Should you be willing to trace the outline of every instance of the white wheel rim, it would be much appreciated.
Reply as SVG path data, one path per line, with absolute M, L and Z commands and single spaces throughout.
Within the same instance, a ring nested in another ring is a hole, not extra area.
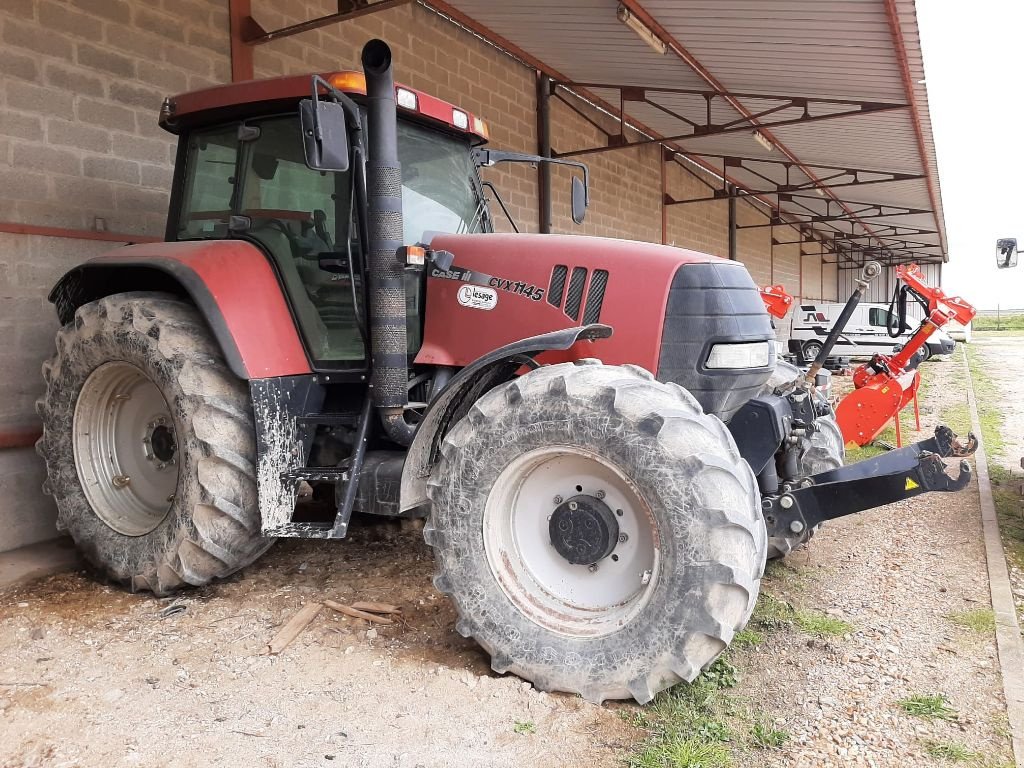
M 489 567 L 508 599 L 531 621 L 551 631 L 574 637 L 593 637 L 611 634 L 626 625 L 645 607 L 660 578 L 660 539 L 656 521 L 640 491 L 615 465 L 598 455 L 570 446 L 550 446 L 523 454 L 503 469 L 486 500 L 483 522 L 484 544 Z M 620 535 L 613 551 L 594 566 L 574 565 L 557 552 L 549 536 L 549 518 L 559 504 L 555 497 L 567 499 L 581 493 L 601 498 L 616 515 Z
M 139 368 L 129 363 L 117 361 L 103 364 L 93 371 L 84 384 L 77 400 L 73 421 L 73 448 L 75 464 L 81 486 L 92 509 L 106 525 L 125 536 L 141 536 L 154 530 L 165 518 L 173 503 L 179 475 L 179 466 L 174 425 L 169 406 L 156 384 Z

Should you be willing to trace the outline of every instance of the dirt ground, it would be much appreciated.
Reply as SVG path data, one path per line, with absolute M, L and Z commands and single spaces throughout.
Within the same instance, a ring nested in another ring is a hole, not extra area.
M 453 631 L 454 611 L 429 583 L 433 565 L 418 532 L 387 523 L 353 527 L 352 538 L 342 542 L 281 541 L 260 562 L 222 584 L 184 594 L 175 601 L 130 594 L 98 583 L 85 573 L 64 574 L 0 593 L 0 767 L 32 766 L 541 766 L 620 766 L 647 734 L 624 721 L 633 705 L 593 706 L 575 697 L 541 693 L 514 677 L 495 677 L 481 651 Z M 767 633 L 762 644 L 732 654 L 740 682 L 730 693 L 770 719 L 790 739 L 778 749 L 735 751 L 736 766 L 929 766 L 946 764 L 929 753 L 929 744 L 958 742 L 977 757 L 976 765 L 1009 765 L 1005 718 L 993 636 L 952 625 L 948 615 L 989 606 L 976 486 L 959 494 L 925 496 L 830 524 L 765 581 L 765 593 L 849 622 L 854 629 L 846 636 L 821 638 L 791 628 Z M 364 623 L 325 610 L 280 657 L 263 655 L 267 641 L 304 603 L 323 599 L 387 601 L 403 607 L 403 621 L 368 632 Z M 946 360 L 924 366 L 931 385 L 922 407 L 922 425 L 929 431 L 951 397 L 963 396 L 962 367 Z M 958 714 L 954 720 L 920 720 L 904 713 L 897 703 L 911 695 L 943 693 Z M 174 603 L 185 610 L 163 612 Z
M 1017 471 L 1021 469 L 1020 461 L 1024 454 L 1024 378 L 1020 374 L 1021 364 L 1024 359 L 1024 334 L 992 334 L 976 336 L 972 342 L 971 347 L 976 359 L 982 363 L 989 378 L 993 380 L 1000 395 L 1000 406 L 1003 412 L 1001 431 L 1004 443 L 1003 452 L 994 458 L 1008 470 Z
M 765 646 L 739 656 L 739 663 L 748 670 L 742 695 L 755 697 L 793 736 L 782 749 L 756 755 L 742 765 L 787 766 L 929 766 L 949 764 L 928 752 L 938 744 L 962 744 L 974 765 L 1012 766 L 1006 729 L 1005 707 L 993 633 L 957 627 L 948 618 L 962 612 L 991 608 L 987 577 L 976 478 L 963 493 L 927 495 L 829 523 L 807 547 L 793 555 L 764 582 L 762 591 L 843 619 L 854 625 L 852 634 L 823 641 L 791 632 L 769 637 Z M 904 432 L 904 444 L 930 435 L 942 410 L 965 397 L 962 363 L 939 359 L 921 366 L 928 390 L 920 405 L 922 433 Z M 917 719 L 903 712 L 898 703 L 916 694 L 944 694 L 958 715 L 954 721 Z

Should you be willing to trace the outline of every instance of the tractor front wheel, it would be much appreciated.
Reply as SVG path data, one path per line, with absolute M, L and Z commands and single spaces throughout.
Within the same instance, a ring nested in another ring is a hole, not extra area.
M 543 689 L 577 693 L 591 701 L 632 697 L 644 704 L 659 691 L 682 680 L 691 681 L 722 652 L 753 610 L 765 561 L 766 536 L 755 480 L 721 421 L 705 414 L 689 393 L 675 385 L 659 383 L 646 371 L 630 366 L 560 364 L 535 370 L 484 395 L 444 438 L 441 460 L 428 481 L 433 513 L 424 534 L 437 559 L 436 587 L 452 597 L 459 614 L 457 631 L 476 640 L 490 653 L 495 671 L 512 672 Z
M 131 588 L 163 595 L 185 585 L 199 586 L 228 575 L 253 561 L 273 543 L 261 537 L 255 474 L 255 434 L 247 386 L 229 371 L 208 328 L 192 306 L 172 296 L 152 293 L 121 293 L 80 306 L 73 321 L 57 332 L 57 354 L 43 365 L 46 393 L 36 405 L 45 429 L 36 447 L 48 467 L 45 489 L 53 495 L 58 509 L 58 527 L 70 534 L 89 561 L 111 578 Z

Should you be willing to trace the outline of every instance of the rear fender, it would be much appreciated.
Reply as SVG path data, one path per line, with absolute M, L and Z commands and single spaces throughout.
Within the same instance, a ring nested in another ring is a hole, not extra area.
M 232 372 L 243 380 L 312 373 L 311 368 L 276 274 L 265 256 L 253 245 L 239 241 L 209 241 L 202 242 L 160 243 L 128 246 L 73 268 L 59 280 L 49 295 L 62 325 L 71 322 L 78 307 L 105 296 L 128 291 L 161 291 L 188 297 L 203 316 L 214 335 Z
M 401 484 L 401 510 L 404 512 L 427 503 L 426 482 L 438 458 L 441 443 L 448 430 L 469 411 L 474 402 L 491 389 L 513 378 L 524 363 L 524 356 L 531 358 L 542 352 L 568 349 L 578 342 L 609 338 L 612 334 L 612 327 L 600 324 L 591 324 L 586 326 L 563 329 L 523 339 L 493 350 L 459 371 L 430 405 L 416 431 L 404 465 Z

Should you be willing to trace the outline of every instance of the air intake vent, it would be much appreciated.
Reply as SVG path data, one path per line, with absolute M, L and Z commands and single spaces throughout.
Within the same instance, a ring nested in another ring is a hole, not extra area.
M 561 306 L 566 279 L 568 271 L 568 267 L 564 265 L 556 265 L 553 269 L 550 280 L 547 298 L 548 302 L 553 306 L 557 307 Z
M 583 325 L 599 322 L 601 310 L 609 273 L 605 270 L 595 270 L 591 277 L 583 318 Z
M 584 285 L 586 281 L 587 271 L 584 267 L 575 267 L 572 271 L 566 296 L 565 313 L 574 320 L 578 319 L 581 305 L 583 297 Z

